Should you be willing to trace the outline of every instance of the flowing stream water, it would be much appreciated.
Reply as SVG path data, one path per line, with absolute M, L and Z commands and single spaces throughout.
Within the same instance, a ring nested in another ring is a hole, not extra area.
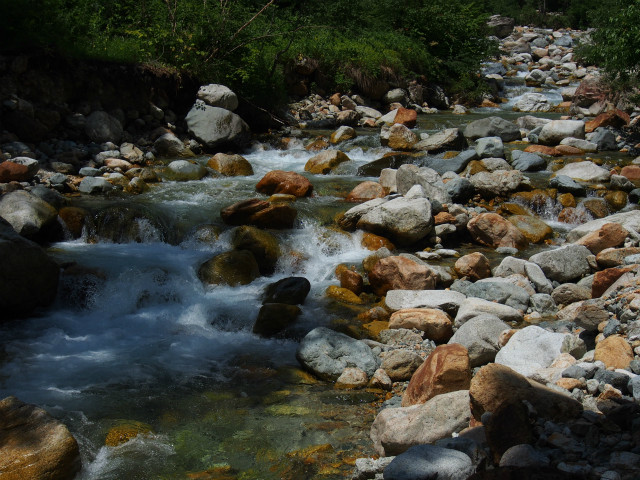
M 315 197 L 295 201 L 299 219 L 295 229 L 274 232 L 285 251 L 274 274 L 240 287 L 204 286 L 195 274 L 201 262 L 230 249 L 230 229 L 221 222 L 219 209 L 241 200 L 258 196 L 254 186 L 268 171 L 279 169 L 303 173 L 306 161 L 313 155 L 298 141 L 283 151 L 259 146 L 245 156 L 256 171 L 252 177 L 206 178 L 196 182 L 162 182 L 143 195 L 110 198 L 74 197 L 73 203 L 94 213 L 94 226 L 81 239 L 53 244 L 49 251 L 62 265 L 73 265 L 64 276 L 56 304 L 37 316 L 1 327 L 0 396 L 11 395 L 41 406 L 67 424 L 81 446 L 83 466 L 79 479 L 141 479 L 230 478 L 253 479 L 304 478 L 346 478 L 356 457 L 374 455 L 368 433 L 382 395 L 368 391 L 350 392 L 334 390 L 330 384 L 318 382 L 300 370 L 294 355 L 299 339 L 313 327 L 351 318 L 359 311 L 335 304 L 323 296 L 327 286 L 336 283 L 333 273 L 339 263 L 358 263 L 371 253 L 361 246 L 361 234 L 339 232 L 331 227 L 335 214 L 352 206 L 342 199 L 363 178 L 355 175 L 356 167 L 381 157 L 388 150 L 376 145 L 377 135 L 362 135 L 347 147 L 352 162 L 330 176 L 309 176 L 315 188 Z M 292 275 L 305 276 L 313 286 L 296 324 L 282 336 L 271 340 L 252 333 L 265 285 Z M 421 117 L 420 130 L 429 131 L 459 125 L 490 114 L 516 118 L 507 108 L 480 110 L 463 117 L 444 113 Z M 109 429 L 117 426 L 146 432 L 119 446 L 104 446 Z

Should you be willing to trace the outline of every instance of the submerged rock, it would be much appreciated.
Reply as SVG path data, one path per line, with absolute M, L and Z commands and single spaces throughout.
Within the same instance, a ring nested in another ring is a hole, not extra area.
M 259 266 L 252 253 L 246 250 L 238 250 L 220 254 L 203 263 L 199 268 L 197 273 L 199 278 L 205 283 L 210 284 L 219 284 L 232 286 L 248 284 L 260 276 Z

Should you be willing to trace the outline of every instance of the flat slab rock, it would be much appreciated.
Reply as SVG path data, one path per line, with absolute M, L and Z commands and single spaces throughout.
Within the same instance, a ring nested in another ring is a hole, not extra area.
M 446 312 L 455 314 L 462 303 L 467 298 L 464 294 L 452 291 L 436 290 L 389 290 L 387 293 L 385 303 L 393 311 L 410 308 L 432 308 L 444 310 Z

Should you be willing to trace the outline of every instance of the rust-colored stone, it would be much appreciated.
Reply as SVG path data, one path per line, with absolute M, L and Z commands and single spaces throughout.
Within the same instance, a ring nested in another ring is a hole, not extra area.
M 435 215 L 434 220 L 434 224 L 436 225 L 447 224 L 455 224 L 457 220 L 455 216 L 454 216 L 448 212 L 444 211 L 442 211 Z
M 483 213 L 468 221 L 467 228 L 475 242 L 494 248 L 503 247 L 514 247 L 518 249 L 522 249 L 528 247 L 528 241 L 524 236 L 516 227 L 499 215 L 494 213 Z
M 256 185 L 256 190 L 261 193 L 268 195 L 279 194 L 289 194 L 298 197 L 307 197 L 311 195 L 313 191 L 313 186 L 307 178 L 295 172 L 291 171 L 275 170 L 267 173 Z
M 634 358 L 634 354 L 632 348 L 623 336 L 619 335 L 612 335 L 596 344 L 595 355 L 595 361 L 601 361 L 609 368 L 626 369 Z
M 439 343 L 443 343 L 449 340 L 453 334 L 452 322 L 450 317 L 440 309 L 421 308 L 398 310 L 391 315 L 389 323 L 389 329 L 396 329 L 400 328 L 409 329 L 416 329 L 424 332 L 425 337 Z
M 468 277 L 470 280 L 475 281 L 481 279 L 491 277 L 491 268 L 488 260 L 481 252 L 475 252 L 459 258 L 455 263 L 454 270 L 461 277 Z
M 542 145 L 530 145 L 523 151 L 530 153 L 536 153 L 555 157 L 563 155 L 557 150 L 555 148 Z
M 392 256 L 381 259 L 377 262 L 369 274 L 369 280 L 374 292 L 378 295 L 384 296 L 388 290 L 396 289 L 417 290 L 435 289 L 436 277 L 434 272 L 427 266 L 404 257 L 398 256 Z
M 600 127 L 609 127 L 620 128 L 630 123 L 630 117 L 626 112 L 616 109 L 611 111 L 600 114 L 595 119 L 585 122 L 585 133 L 589 133 L 593 132 Z
M 555 147 L 556 151 L 565 156 L 581 155 L 584 154 L 584 151 L 576 147 L 575 147 L 568 145 L 559 145 Z
M 395 245 L 391 241 L 384 237 L 368 232 L 364 232 L 362 238 L 361 245 L 365 248 L 371 251 L 376 251 L 380 248 L 385 247 L 391 251 L 395 250 Z
M 382 198 L 386 195 L 384 189 L 378 182 L 370 181 L 366 181 L 357 185 L 346 197 L 346 201 L 353 202 L 362 202 L 374 199 L 375 198 Z
M 438 395 L 455 391 L 468 389 L 471 381 L 471 372 L 468 353 L 466 348 L 458 344 L 439 345 L 414 373 L 404 394 L 402 400 L 402 407 L 425 403 L 430 399 Z
M 622 245 L 629 233 L 626 229 L 619 224 L 615 223 L 607 223 L 597 230 L 587 234 L 575 242 L 577 244 L 586 246 L 592 253 L 596 255 L 606 248 L 618 247 Z
M 624 176 L 631 181 L 634 182 L 640 181 L 640 166 L 636 165 L 627 165 L 621 169 L 620 175 Z
M 394 119 L 394 123 L 399 124 L 406 125 L 409 129 L 415 127 L 417 120 L 417 112 L 414 110 L 401 107 L 398 110 Z
M 337 267 L 335 272 L 337 277 L 340 282 L 340 286 L 349 290 L 358 295 L 362 293 L 363 287 L 364 282 L 362 277 L 359 273 L 354 270 L 349 268 L 342 264 Z

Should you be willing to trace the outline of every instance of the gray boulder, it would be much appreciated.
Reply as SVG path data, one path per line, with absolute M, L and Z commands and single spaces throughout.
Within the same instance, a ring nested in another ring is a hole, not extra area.
M 589 274 L 591 270 L 588 258 L 592 253 L 582 245 L 569 244 L 553 250 L 541 252 L 530 257 L 529 261 L 538 265 L 549 279 L 564 283 L 570 282 L 578 279 L 585 275 Z
M 411 308 L 431 308 L 440 309 L 450 314 L 455 315 L 459 308 L 466 298 L 464 294 L 448 290 L 389 290 L 385 298 L 385 303 L 388 308 L 394 311 Z
M 432 231 L 433 225 L 431 203 L 425 198 L 416 198 L 408 199 L 400 197 L 378 205 L 362 215 L 356 224 L 358 228 L 380 235 L 389 237 L 399 244 L 408 245 L 416 242 L 426 237 Z
M 584 139 L 585 137 L 585 125 L 583 121 L 577 120 L 556 120 L 544 125 L 538 137 L 538 142 L 542 144 L 556 146 L 565 138 L 570 137 Z
M 496 316 L 489 314 L 482 314 L 472 318 L 462 325 L 460 327 L 449 341 L 449 344 L 455 343 L 460 344 L 467 348 L 471 367 L 477 367 L 493 361 L 497 353 L 500 349 L 499 340 L 500 335 L 503 331 L 512 328 Z
M 414 150 L 423 151 L 431 153 L 436 153 L 448 150 L 462 150 L 466 145 L 466 141 L 460 130 L 457 128 L 449 128 L 430 135 L 425 139 L 421 140 L 413 146 Z
M 492 34 L 501 39 L 509 36 L 512 32 L 515 25 L 515 21 L 513 18 L 496 15 L 492 15 L 487 22 L 487 25 L 492 33 Z
M 103 111 L 95 111 L 87 117 L 85 124 L 85 133 L 94 142 L 99 143 L 112 142 L 119 145 L 123 131 L 123 127 L 119 120 Z
M 452 434 L 460 431 L 468 426 L 471 415 L 469 404 L 469 393 L 466 389 L 453 392 L 442 394 L 432 398 L 425 403 L 407 407 L 389 408 L 382 410 L 377 416 L 372 425 L 370 435 L 377 453 L 383 456 L 397 455 L 416 445 L 432 443 L 443 438 L 451 437 Z
M 497 317 L 505 322 L 519 322 L 523 320 L 523 316 L 522 312 L 509 306 L 489 301 L 481 298 L 469 297 L 462 302 L 455 318 L 454 325 L 459 327 L 471 319 L 481 314 L 487 313 Z
M 296 357 L 303 367 L 309 370 L 322 379 L 335 381 L 347 367 L 354 367 L 362 369 L 370 378 L 379 366 L 372 351 L 365 343 L 324 327 L 318 327 L 307 334 L 301 341 L 296 353 Z
M 602 167 L 601 167 L 590 161 L 582 161 L 568 164 L 556 172 L 557 177 L 562 175 L 567 176 L 575 180 L 589 183 L 606 182 L 610 179 L 610 171 Z
M 461 152 L 453 158 L 445 159 L 446 158 L 428 157 L 422 161 L 423 165 L 434 170 L 439 174 L 442 175 L 447 172 L 451 172 L 460 173 L 466 168 L 470 161 L 478 158 L 475 149 L 469 149 Z
M 201 101 L 197 101 L 187 115 L 185 120 L 189 131 L 195 138 L 209 148 L 213 148 L 222 145 L 232 144 L 238 147 L 246 146 L 250 138 L 250 131 L 249 127 L 240 117 L 229 110 L 217 107 L 210 106 Z
M 114 186 L 108 182 L 106 178 L 102 177 L 85 177 L 79 185 L 78 190 L 83 193 L 91 194 L 106 193 L 114 189 Z
M 519 150 L 513 150 L 511 153 L 511 164 L 513 168 L 524 172 L 527 171 L 535 171 L 544 170 L 547 165 L 546 161 L 540 156 L 534 153 L 526 152 Z
M 453 202 L 460 203 L 467 203 L 465 202 L 474 196 L 476 190 L 470 180 L 464 177 L 457 177 L 450 180 L 446 183 L 446 189 Z
M 0 216 L 8 222 L 18 234 L 30 238 L 36 237 L 55 222 L 57 217 L 57 211 L 53 206 L 36 196 L 24 191 L 16 191 L 4 195 L 0 200 Z
M 556 188 L 559 192 L 566 193 L 570 193 L 576 196 L 586 196 L 586 188 L 571 178 L 570 176 L 561 174 L 560 175 L 556 174 L 549 182 L 549 186 L 552 188 Z
M 474 121 L 468 124 L 465 128 L 463 134 L 468 141 L 473 141 L 483 137 L 490 137 L 497 136 L 501 138 L 503 142 L 509 142 L 521 139 L 521 134 L 517 125 L 507 120 L 495 116 Z
M 547 112 L 551 110 L 552 106 L 549 101 L 549 100 L 545 95 L 538 93 L 526 93 L 519 98 L 513 105 L 513 110 L 523 112 Z
M 183 155 L 186 148 L 184 144 L 176 135 L 171 132 L 167 132 L 156 139 L 154 143 L 154 149 L 159 157 L 177 157 Z
M 600 127 L 589 136 L 589 141 L 597 145 L 598 151 L 614 151 L 618 150 L 618 147 L 615 134 L 606 128 Z
M 525 289 L 515 284 L 511 280 L 500 278 L 490 278 L 479 280 L 475 283 L 467 282 L 455 282 L 451 287 L 452 290 L 459 291 L 470 297 L 476 297 L 506 305 L 521 311 L 525 312 L 529 306 L 530 296 Z
M 459 451 L 440 447 L 433 445 L 416 445 L 396 457 L 384 471 L 384 480 L 421 480 L 428 479 L 449 480 L 459 480 L 466 479 L 474 473 L 475 469 L 469 456 Z
M 235 93 L 226 86 L 218 84 L 208 84 L 200 87 L 197 93 L 197 98 L 201 100 L 211 107 L 219 107 L 233 112 L 238 106 L 238 99 Z
M 179 181 L 199 180 L 207 175 L 207 170 L 202 165 L 185 160 L 177 160 L 170 162 L 166 169 L 165 174 L 170 180 Z
M 0 267 L 0 310 L 5 320 L 30 314 L 35 308 L 47 306 L 55 299 L 59 277 L 59 267 L 54 261 L 50 259 L 42 248 L 33 242 L 18 235 L 8 223 L 0 218 L 0 256 L 3 260 Z
M 495 358 L 495 363 L 507 366 L 524 376 L 529 376 L 533 374 L 537 371 L 550 366 L 557 357 L 563 352 L 562 347 L 568 334 L 550 332 L 539 327 L 535 326 L 529 326 L 519 330 L 510 338 L 508 342 L 497 354 Z
M 500 137 L 484 137 L 478 139 L 476 143 L 475 149 L 477 154 L 480 158 L 500 158 L 504 157 L 504 146 L 502 141 Z
M 487 198 L 492 198 L 498 195 L 503 196 L 516 191 L 523 185 L 525 185 L 528 181 L 521 171 L 517 170 L 497 170 L 492 172 L 484 171 L 471 176 L 470 180 L 476 192 Z
M 399 167 L 396 174 L 396 181 L 398 193 L 405 195 L 415 185 L 420 185 L 424 191 L 425 196 L 431 200 L 436 200 L 441 203 L 450 203 L 451 199 L 447 192 L 446 187 L 439 174 L 433 169 L 426 167 L 420 167 L 410 164 L 406 164 Z

